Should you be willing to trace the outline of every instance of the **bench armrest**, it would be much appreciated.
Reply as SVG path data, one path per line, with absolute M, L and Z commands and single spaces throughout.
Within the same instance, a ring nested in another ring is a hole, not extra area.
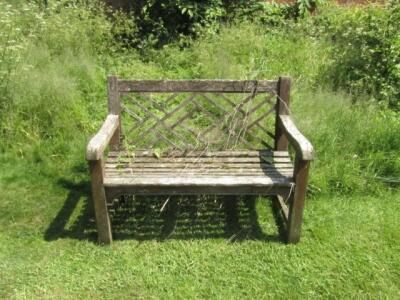
M 108 145 L 115 132 L 119 126 L 119 115 L 109 114 L 106 119 L 98 133 L 93 137 L 92 137 L 87 146 L 86 153 L 86 160 L 90 161 L 95 160 L 99 160 L 102 156 L 105 149 Z
M 279 115 L 279 125 L 292 146 L 293 146 L 296 152 L 300 159 L 305 160 L 314 160 L 314 150 L 312 145 L 297 128 L 292 119 L 289 115 Z

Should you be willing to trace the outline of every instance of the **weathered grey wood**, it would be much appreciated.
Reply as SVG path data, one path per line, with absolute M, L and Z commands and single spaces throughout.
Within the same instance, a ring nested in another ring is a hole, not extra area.
M 235 145 L 242 144 L 249 148 L 252 147 L 248 140 L 258 141 L 259 144 L 272 149 L 265 137 L 260 137 L 255 131 L 256 129 L 264 134 L 275 137 L 268 129 L 261 125 L 261 121 L 275 110 L 275 105 L 266 113 L 262 114 L 253 120 L 256 110 L 265 104 L 265 101 L 258 101 L 253 108 L 251 104 L 257 93 L 252 93 L 244 99 L 240 103 L 236 104 L 227 97 L 222 97 L 228 105 L 228 109 L 224 106 L 213 100 L 210 93 L 191 92 L 188 98 L 175 107 L 172 111 L 168 111 L 165 106 L 154 100 L 152 95 L 141 92 L 136 92 L 135 95 L 127 95 L 125 98 L 133 105 L 129 108 L 124 104 L 122 105 L 124 110 L 136 121 L 129 131 L 142 127 L 144 127 L 143 131 L 139 133 L 137 140 L 140 141 L 144 139 L 149 141 L 147 147 L 154 147 L 162 139 L 172 146 L 172 148 L 184 149 L 199 148 L 199 143 L 203 148 L 207 148 L 209 144 L 215 141 L 215 131 L 213 137 L 209 141 L 209 133 L 215 130 L 220 132 L 219 136 L 229 137 L 225 142 L 230 142 Z M 201 130 L 195 127 L 186 126 L 185 121 L 199 111 L 205 116 L 213 120 L 212 124 Z M 236 113 L 235 122 L 244 122 L 249 124 L 240 124 L 239 129 L 235 128 L 228 128 L 222 121 L 221 116 L 228 118 L 234 117 Z M 187 138 L 180 136 L 181 129 L 186 132 L 190 133 L 197 141 L 196 145 L 187 141 L 182 145 L 181 141 L 185 141 Z M 211 112 L 200 104 L 206 100 L 216 111 Z M 163 112 L 163 114 L 155 114 L 145 103 L 150 103 L 152 107 L 159 111 Z M 163 133 L 168 132 L 168 136 L 178 143 L 174 144 L 167 140 Z M 224 143 L 220 139 L 220 149 L 223 149 Z M 247 103 L 249 109 L 242 107 Z M 263 92 L 263 95 L 267 95 L 272 94 Z M 179 130 L 174 130 L 179 126 Z M 242 114 L 243 118 L 238 117 Z
M 116 167 L 112 166 L 105 166 L 105 171 L 106 175 L 120 174 L 124 174 L 128 175 L 132 174 L 166 174 L 170 173 L 172 177 L 173 174 L 188 173 L 195 173 L 199 175 L 207 174 L 212 173 L 224 173 L 229 174 L 233 176 L 244 174 L 253 174 L 258 173 L 262 175 L 283 174 L 290 176 L 293 176 L 293 166 L 279 167 L 271 167 L 259 166 L 255 165 L 250 167 L 232 167 L 226 168 L 222 166 L 220 167 L 214 167 L 213 165 L 209 165 L 191 166 L 189 164 L 182 167 L 171 167 L 173 168 L 165 167 L 161 168 L 153 167 L 147 168 L 147 167 L 132 165 L 125 165 Z
M 121 122 L 119 119 L 118 126 L 117 128 L 116 128 L 114 133 L 111 138 L 109 142 L 110 148 L 112 150 L 117 150 L 120 148 L 121 130 Z
M 279 115 L 285 115 L 289 114 L 290 110 L 290 96 L 291 78 L 286 76 L 280 76 L 278 82 L 278 90 L 276 106 L 276 110 L 275 133 L 275 150 L 280 151 L 288 151 L 288 139 L 284 134 L 279 124 Z
M 105 244 L 111 244 L 112 240 L 111 226 L 107 209 L 107 205 L 105 192 L 103 182 L 104 184 L 103 171 L 103 163 L 102 158 L 98 160 L 93 160 L 89 161 L 90 172 L 91 178 L 92 196 L 94 204 L 95 213 L 98 232 L 98 239 L 100 243 Z
M 308 176 L 310 161 L 306 160 L 296 159 L 295 164 L 294 176 L 295 184 L 294 192 L 292 196 L 289 212 L 288 224 L 287 235 L 288 233 L 287 239 L 289 243 L 295 243 L 299 242 L 304 205 L 308 180 Z
M 199 167 L 220 168 L 250 168 L 254 167 L 269 168 L 291 168 L 292 164 L 289 159 L 282 162 L 262 162 L 258 161 L 248 162 L 235 162 L 234 160 L 226 162 L 212 161 L 205 162 L 199 161 L 185 161 L 181 162 L 165 161 L 156 161 L 158 160 L 150 161 L 129 161 L 119 160 L 116 158 L 108 161 L 107 160 L 106 167 L 115 168 L 127 167 L 148 168 L 183 168 L 188 167 L 195 168 Z
M 118 89 L 118 80 L 116 76 L 108 76 L 107 80 L 108 90 L 108 108 L 109 114 L 117 115 L 120 116 L 121 112 L 121 106 L 119 94 Z M 120 117 L 118 127 L 115 131 L 109 143 L 111 149 L 116 150 L 120 148 L 121 123 L 121 119 Z
M 120 92 L 219 92 L 230 93 L 277 92 L 277 82 L 268 80 L 118 80 L 118 88 Z
M 195 170 L 201 170 L 208 169 L 212 171 L 216 171 L 220 170 L 230 172 L 238 172 L 238 170 L 247 170 L 256 169 L 262 171 L 293 171 L 293 167 L 291 163 L 286 163 L 282 165 L 255 164 L 236 164 L 232 163 L 226 164 L 216 164 L 212 163 L 208 164 L 198 164 L 186 163 L 182 164 L 176 163 L 176 164 L 136 163 L 128 164 L 130 163 L 108 163 L 104 166 L 107 171 L 120 170 L 126 169 L 135 171 L 136 170 L 146 170 L 150 171 L 158 170 L 162 172 L 169 170 L 176 172 L 180 170 L 186 170 L 190 169 Z
M 127 167 L 154 168 L 178 168 L 191 167 L 193 168 L 206 166 L 210 168 L 246 168 L 256 167 L 269 168 L 283 168 L 287 167 L 291 168 L 292 164 L 289 160 L 282 162 L 262 162 L 258 161 L 250 162 L 234 162 L 236 161 L 224 162 L 213 161 L 205 162 L 187 161 L 183 162 L 161 161 L 153 160 L 155 161 L 144 161 L 146 162 L 134 161 L 135 160 L 130 161 L 118 160 L 116 157 L 113 161 L 107 160 L 106 167 L 116 168 Z
M 227 187 L 240 186 L 290 186 L 292 182 L 289 177 L 282 176 L 278 177 L 256 176 L 250 178 L 243 176 L 244 177 L 234 176 L 223 176 L 197 177 L 177 176 L 175 177 L 143 177 L 145 176 L 138 177 L 104 177 L 104 185 L 108 187 L 129 186 L 173 186 L 177 187 L 182 186 L 205 186 L 209 187 L 216 186 L 223 186 Z
M 109 158 L 107 162 L 121 162 L 148 163 L 211 163 L 287 163 L 291 161 L 289 157 L 273 157 L 275 158 L 267 157 L 197 157 L 176 157 L 172 158 L 162 157 L 158 158 L 154 157 L 136 157 L 132 158 L 116 157 L 112 157 L 114 158 Z
M 102 157 L 104 150 L 107 146 L 114 135 L 116 131 L 119 127 L 119 116 L 117 115 L 109 114 L 106 119 L 98 133 L 91 139 L 87 146 L 86 153 L 86 160 L 98 160 Z
M 292 119 L 289 115 L 280 115 L 278 124 L 281 129 L 294 148 L 297 154 L 301 159 L 306 160 L 313 160 L 314 156 L 314 150 L 312 145 L 301 133 L 295 125 Z
M 265 176 L 281 178 L 281 176 L 291 178 L 294 172 L 286 171 L 268 171 L 264 172 L 259 170 L 253 170 L 249 171 L 245 170 L 235 170 L 235 172 L 221 171 L 216 171 L 212 169 L 202 169 L 180 170 L 173 172 L 171 170 L 159 171 L 159 172 L 147 170 L 136 170 L 133 169 L 129 170 L 106 170 L 106 178 L 116 177 L 120 178 L 125 177 L 156 177 L 163 178 L 177 176 L 190 176 L 199 177 L 222 176 L 238 177 L 247 176 Z
M 281 174 L 287 174 L 293 177 L 293 168 L 289 167 L 283 168 L 259 168 L 255 167 L 251 168 L 222 168 L 224 167 L 208 168 L 207 166 L 191 167 L 188 166 L 183 168 L 150 168 L 130 166 L 122 166 L 121 168 L 105 167 L 105 172 L 108 174 L 138 174 L 157 173 L 161 174 L 170 173 L 192 173 L 194 172 L 200 175 L 205 172 L 212 173 L 225 173 L 235 175 L 244 173 L 248 174 L 252 173 L 269 174 L 267 175 L 276 173 Z
M 119 97 L 118 84 L 118 80 L 116 76 L 108 76 L 107 80 L 108 88 L 108 106 L 109 114 L 119 115 L 121 111 L 121 106 Z
M 112 188 L 105 187 L 107 197 L 111 199 L 123 194 L 144 195 L 152 196 L 161 195 L 274 195 L 288 192 L 289 188 L 285 186 L 253 186 L 249 185 L 250 186 L 179 186 L 126 186 L 110 187 Z
M 272 156 L 275 157 L 289 157 L 288 151 L 281 151 L 259 150 L 224 150 L 222 151 L 187 151 L 189 152 L 181 151 L 171 151 L 161 154 L 161 157 L 219 157 L 259 157 L 260 155 L 264 157 Z M 108 155 L 110 157 L 142 157 L 140 156 L 149 157 L 155 157 L 154 150 L 142 150 L 130 151 L 122 150 L 120 151 L 110 151 Z

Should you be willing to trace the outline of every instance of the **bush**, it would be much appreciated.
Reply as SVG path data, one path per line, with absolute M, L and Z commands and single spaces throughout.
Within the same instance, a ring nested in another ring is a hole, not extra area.
M 241 0 L 230 1 L 226 0 L 209 0 L 205 1 L 183 0 L 171 0 L 167 1 L 155 0 L 144 0 L 132 2 L 126 1 L 124 8 L 125 13 L 136 23 L 138 30 L 133 35 L 126 34 L 128 42 L 130 38 L 130 45 L 148 50 L 148 47 L 157 48 L 177 41 L 186 46 L 190 43 L 191 39 L 196 38 L 205 33 L 210 34 L 217 33 L 221 25 L 231 22 L 252 21 L 256 21 L 268 25 L 283 25 L 288 14 L 289 5 L 283 5 L 256 0 L 247 1 Z
M 326 71 L 326 80 L 331 81 L 336 88 L 346 88 L 352 95 L 370 95 L 376 99 L 387 103 L 391 108 L 400 109 L 400 5 L 399 1 L 393 1 L 385 7 L 375 6 L 355 7 L 351 9 L 335 7 L 328 8 L 314 19 L 314 29 L 318 35 L 327 36 L 331 41 L 331 55 L 332 63 Z

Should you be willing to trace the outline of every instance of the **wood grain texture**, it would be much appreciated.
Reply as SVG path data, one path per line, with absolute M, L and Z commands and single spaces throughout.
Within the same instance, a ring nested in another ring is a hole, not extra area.
M 279 115 L 279 125 L 282 130 L 289 141 L 295 149 L 297 155 L 303 160 L 314 160 L 314 149 L 312 145 L 308 140 L 298 129 L 295 125 L 292 119 L 289 115 Z
M 261 176 L 254 176 L 250 177 L 246 176 L 204 176 L 200 177 L 190 176 L 191 177 L 175 175 L 175 177 L 167 176 L 160 177 L 152 176 L 141 176 L 136 177 L 132 176 L 126 177 L 112 177 L 108 176 L 104 178 L 104 185 L 108 187 L 129 186 L 173 186 L 178 189 L 181 186 L 207 186 L 205 187 L 220 186 L 228 187 L 235 186 L 291 186 L 291 178 L 283 176 L 271 177 L 267 175 Z
M 194 158 L 203 157 L 257 157 L 261 156 L 266 157 L 289 157 L 288 151 L 281 151 L 259 150 L 233 150 L 211 151 L 175 151 L 162 152 L 160 157 L 196 157 Z M 151 157 L 155 157 L 154 151 L 150 149 L 148 150 L 142 150 L 128 151 L 124 150 L 118 151 L 110 151 L 108 155 L 109 158 L 114 157 Z
M 290 98 L 291 78 L 286 76 L 280 76 L 278 82 L 278 91 L 276 103 L 276 109 L 275 132 L 275 150 L 280 151 L 287 151 L 289 142 L 287 138 L 284 134 L 279 124 L 279 115 L 288 115 L 290 112 Z
M 118 80 L 116 76 L 108 76 L 107 80 L 108 94 L 108 108 L 109 114 L 112 114 L 120 116 L 122 108 L 121 106 L 119 93 L 118 88 Z M 120 148 L 121 125 L 121 120 L 120 118 L 118 127 L 115 131 L 109 142 L 110 146 L 111 149 L 116 150 Z
M 116 76 L 108 76 L 107 80 L 108 94 L 108 106 L 109 114 L 112 114 L 119 115 L 121 111 L 121 106 L 119 97 L 118 84 L 118 80 Z
M 273 178 L 293 177 L 293 165 L 287 152 L 269 152 L 265 151 L 244 153 L 243 151 L 222 151 L 203 153 L 199 153 L 199 157 L 179 151 L 174 151 L 175 154 L 181 154 L 181 156 L 166 156 L 156 157 L 149 151 L 138 151 L 130 152 L 122 151 L 119 153 L 114 151 L 109 153 L 108 157 L 105 164 L 105 173 L 107 178 L 152 177 L 156 178 L 185 177 L 193 177 L 228 176 L 232 177 L 255 176 L 265 176 Z
M 249 185 L 247 186 L 178 186 L 180 187 L 172 186 L 131 186 L 105 187 L 107 197 L 111 199 L 124 194 L 145 195 L 149 196 L 162 195 L 273 195 L 286 193 L 291 189 L 286 186 L 253 186 Z
M 302 220 L 305 200 L 306 193 L 308 181 L 308 175 L 309 171 L 310 161 L 306 160 L 297 159 L 295 163 L 294 178 L 295 183 L 295 187 L 290 206 L 289 213 L 287 233 L 287 239 L 288 243 L 296 243 L 300 241 L 300 237 Z
M 107 162 L 118 162 L 125 163 L 123 162 L 140 163 L 154 163 L 158 164 L 179 163 L 202 163 L 206 164 L 217 163 L 269 163 L 273 161 L 275 163 L 290 163 L 290 157 L 196 157 L 145 157 L 135 157 L 131 158 L 117 157 L 112 157 L 107 160 Z
M 102 159 L 98 160 L 93 160 L 89 161 L 89 165 L 91 178 L 92 198 L 93 198 L 96 221 L 98 232 L 98 239 L 101 244 L 111 244 L 112 240 L 112 237 L 110 221 L 107 209 L 106 196 L 103 184 L 104 175 L 103 170 L 103 163 Z
M 213 92 L 236 93 L 271 92 L 277 92 L 277 82 L 268 80 L 118 80 L 118 90 L 121 92 Z
M 98 160 L 101 158 L 104 151 L 116 131 L 119 127 L 119 116 L 117 115 L 109 114 L 106 119 L 98 133 L 90 140 L 87 146 L 86 153 L 86 160 Z
M 140 187 L 169 187 L 173 186 L 178 190 L 182 187 L 240 187 L 263 187 L 280 186 L 287 187 L 292 185 L 293 167 L 287 152 L 260 152 L 250 152 L 246 155 L 243 151 L 239 151 L 236 156 L 234 151 L 212 152 L 199 157 L 190 156 L 172 157 L 156 157 L 145 151 L 131 152 L 130 157 L 124 157 L 116 152 L 111 152 L 105 164 L 105 173 L 104 184 L 107 188 L 114 187 L 129 187 L 133 188 Z

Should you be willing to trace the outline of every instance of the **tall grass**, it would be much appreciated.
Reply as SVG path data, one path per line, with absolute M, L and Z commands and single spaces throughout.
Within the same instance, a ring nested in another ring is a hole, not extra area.
M 2 116 L 1 121 L 3 150 L 10 147 L 23 153 L 25 147 L 29 147 L 47 140 L 61 137 L 67 139 L 77 132 L 92 130 L 89 111 L 93 110 L 97 111 L 97 99 L 104 95 L 104 86 L 101 82 L 105 75 L 105 71 L 98 63 L 100 57 L 106 50 L 111 53 L 107 48 L 111 41 L 110 31 L 111 23 L 93 7 L 63 6 L 62 2 L 52 3 L 48 10 L 40 10 L 38 6 L 32 3 L 28 3 L 15 7 L 9 4 L 1 3 L 1 20 L 6 26 L 1 34 L 4 56 L 0 64 L 2 78 Z

